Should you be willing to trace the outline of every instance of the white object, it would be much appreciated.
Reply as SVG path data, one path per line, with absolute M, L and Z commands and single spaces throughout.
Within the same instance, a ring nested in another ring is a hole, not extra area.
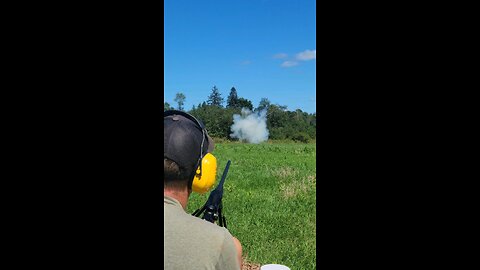
M 265 265 L 261 266 L 260 270 L 290 270 L 290 268 L 284 265 L 276 264 L 267 264 L 269 265 Z

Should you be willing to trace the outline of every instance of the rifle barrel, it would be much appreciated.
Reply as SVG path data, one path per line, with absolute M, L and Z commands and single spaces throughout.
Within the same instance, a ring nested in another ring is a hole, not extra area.
M 223 190 L 223 185 L 227 175 L 230 165 L 231 161 L 229 159 L 225 168 L 220 182 L 219 183 L 218 187 L 216 187 L 220 190 Z

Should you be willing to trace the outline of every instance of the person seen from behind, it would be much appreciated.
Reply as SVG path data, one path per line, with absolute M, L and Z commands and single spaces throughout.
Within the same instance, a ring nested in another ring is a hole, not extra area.
M 213 141 L 208 134 L 202 123 L 190 114 L 180 111 L 171 110 L 164 112 L 164 241 L 164 269 L 169 270 L 195 269 L 236 270 L 241 269 L 242 257 L 242 246 L 238 239 L 232 236 L 228 230 L 215 224 L 191 215 L 186 212 L 188 201 L 192 191 L 203 193 L 215 183 L 216 167 L 216 161 L 212 153 L 214 146 Z M 203 163 L 207 163 L 215 163 L 215 169 L 213 170 L 207 166 L 202 167 Z

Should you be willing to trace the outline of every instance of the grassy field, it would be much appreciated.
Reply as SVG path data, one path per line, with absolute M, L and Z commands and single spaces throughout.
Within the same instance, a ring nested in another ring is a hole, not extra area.
M 223 205 L 229 231 L 241 241 L 244 255 L 247 261 L 263 265 L 273 263 L 283 264 L 293 269 L 316 269 L 316 144 L 281 143 L 245 144 L 241 143 L 217 143 L 214 152 L 218 162 L 217 183 L 220 179 L 228 159 L 232 161 L 225 185 Z M 191 213 L 205 203 L 210 192 L 203 195 L 193 193 L 187 211 Z

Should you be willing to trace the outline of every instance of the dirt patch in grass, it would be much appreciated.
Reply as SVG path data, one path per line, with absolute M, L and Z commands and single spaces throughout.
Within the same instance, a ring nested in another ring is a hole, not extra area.
M 286 166 L 287 167 L 282 167 L 274 169 L 271 173 L 274 176 L 281 178 L 293 177 L 293 176 L 297 175 L 297 171 L 294 168 Z
M 244 260 L 242 264 L 242 270 L 260 270 L 261 265 L 257 263 L 248 262 Z
M 306 193 L 308 190 L 315 189 L 316 185 L 316 177 L 315 175 L 311 175 L 304 179 L 296 180 L 291 181 L 293 182 L 287 183 L 282 183 L 280 186 L 280 190 L 282 193 L 283 197 L 288 199 L 289 198 L 293 197 L 301 193 Z

